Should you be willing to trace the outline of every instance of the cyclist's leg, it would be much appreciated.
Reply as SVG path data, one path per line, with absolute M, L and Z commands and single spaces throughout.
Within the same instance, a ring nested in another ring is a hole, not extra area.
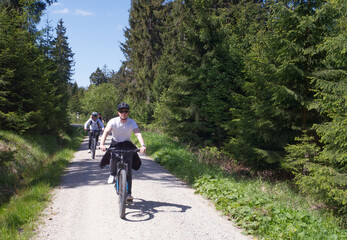
M 133 156 L 132 155 L 133 153 L 129 154 L 128 154 L 127 160 L 128 168 L 128 175 L 127 179 L 128 183 L 128 194 L 131 195 L 132 189 L 132 160 Z
M 117 170 L 117 164 L 119 160 L 119 156 L 118 158 L 117 154 L 111 153 L 110 164 L 110 175 L 116 176 Z
M 96 136 L 96 143 L 98 143 L 99 133 L 101 132 L 97 131 L 99 132 L 95 132 Z
M 110 163 L 110 176 L 108 178 L 107 183 L 110 184 L 114 183 L 116 179 L 117 171 L 117 164 L 119 160 L 120 159 L 115 157 L 116 154 L 112 153 L 111 152 Z
M 91 149 L 92 133 L 92 131 L 88 131 L 89 139 L 88 145 L 88 149 Z

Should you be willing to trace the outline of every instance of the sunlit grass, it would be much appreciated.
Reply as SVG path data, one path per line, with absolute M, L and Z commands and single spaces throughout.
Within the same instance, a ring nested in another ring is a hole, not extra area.
M 13 161 L 4 161 L 11 166 L 8 168 L 2 167 L 3 178 L 0 182 L 2 189 L 10 189 L 13 195 L 8 202 L 3 203 L 0 208 L 0 239 L 28 239 L 33 235 L 33 231 L 37 220 L 40 213 L 47 204 L 50 198 L 50 190 L 59 184 L 60 177 L 82 140 L 83 132 L 79 130 L 75 129 L 72 136 L 65 135 L 60 137 L 59 140 L 51 136 L 18 136 L 9 132 L 0 132 L 0 137 L 1 143 L 11 148 L 4 148 L 1 155 L 2 159 L 9 156 L 13 157 Z
M 166 168 L 182 179 L 191 184 L 197 192 L 214 202 L 217 208 L 229 217 L 247 233 L 262 239 L 347 239 L 346 229 L 340 229 L 337 218 L 327 211 L 318 208 L 307 199 L 301 196 L 286 182 L 273 183 L 260 179 L 252 179 L 236 177 L 227 174 L 217 167 L 198 161 L 195 154 L 186 150 L 185 146 L 163 135 L 143 132 L 148 153 Z M 7 146 L 23 149 L 21 153 L 11 154 L 7 151 L 2 152 L 2 160 L 10 156 L 23 158 L 14 165 L 22 170 L 19 188 L 9 202 L 2 205 L 0 209 L 0 239 L 28 239 L 32 234 L 39 215 L 46 205 L 50 197 L 50 189 L 59 183 L 60 176 L 82 140 L 83 132 L 76 132 L 73 138 L 65 136 L 63 142 L 58 143 L 52 138 L 24 138 L 1 132 L 0 139 L 3 143 L 5 138 Z M 14 181 L 18 181 L 18 178 L 8 175 L 6 178 L 2 176 L 0 183 L 6 186 Z M 28 168 L 20 165 L 29 164 L 34 161 Z M 16 145 L 27 144 L 21 148 Z
M 259 239 L 310 239 L 315 240 L 320 239 L 324 240 L 333 239 L 347 239 L 347 231 L 338 225 L 339 219 L 326 209 L 317 207 L 311 200 L 300 195 L 290 183 L 285 181 L 271 182 L 257 178 L 239 177 L 231 173 L 227 174 L 218 167 L 198 161 L 198 156 L 189 151 L 182 145 L 166 136 L 145 132 L 143 134 L 147 147 L 147 153 L 152 156 L 155 160 L 177 176 L 191 184 L 196 190 L 196 192 L 204 196 L 214 202 L 217 209 L 221 211 L 239 226 L 243 228 L 245 233 L 252 235 Z

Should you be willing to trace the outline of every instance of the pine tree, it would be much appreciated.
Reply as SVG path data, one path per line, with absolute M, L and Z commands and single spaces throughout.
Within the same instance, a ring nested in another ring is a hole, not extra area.
M 107 75 L 106 69 L 107 69 L 105 65 L 103 72 L 99 67 L 98 67 L 95 72 L 92 73 L 89 78 L 91 84 L 95 84 L 97 86 L 103 83 L 107 83 L 109 81 Z
M 46 8 L 48 4 L 48 6 L 52 4 L 58 0 L 43 0 L 45 1 L 39 0 L 30 1 L 12 0 L 4 0 L 0 1 L 0 7 L 2 7 L 7 8 L 7 9 L 16 11 L 19 15 L 25 16 L 26 20 L 26 21 L 21 23 L 21 27 L 26 30 L 31 34 L 36 35 L 37 31 L 36 25 L 40 22 L 43 12 Z
M 0 83 L 1 87 L 0 94 L 0 118 L 2 122 L 1 129 L 12 130 L 22 132 L 37 127 L 42 117 L 40 111 L 40 104 L 42 100 L 41 84 L 42 78 L 40 66 L 43 57 L 35 44 L 35 37 L 26 30 L 25 26 L 27 22 L 28 14 L 22 14 L 18 11 L 10 8 L 4 8 L 0 5 L 0 15 L 1 21 L 0 36 Z
M 41 30 L 41 34 L 39 38 L 39 46 L 43 51 L 45 56 L 49 59 L 53 58 L 52 57 L 52 52 L 54 41 L 53 31 L 54 31 L 52 24 L 51 26 L 51 21 L 47 18 L 46 17 L 45 25 L 43 29 Z
M 251 50 L 245 59 L 246 82 L 242 86 L 243 94 L 239 96 L 239 106 L 233 109 L 234 120 L 230 124 L 232 138 L 230 144 L 230 149 L 234 149 L 239 158 L 261 165 L 272 163 L 279 163 L 285 146 L 293 141 L 295 136 L 300 135 L 302 129 L 310 129 L 314 123 L 321 121 L 322 117 L 311 106 L 314 99 L 312 90 L 311 78 L 315 71 L 322 68 L 326 53 L 319 50 L 319 46 L 327 35 L 331 34 L 334 24 L 330 16 L 329 7 L 324 1 L 269 1 L 264 7 L 268 8 L 267 14 L 259 24 L 264 26 L 257 34 L 252 43 Z
M 347 210 L 347 132 L 347 107 L 346 102 L 347 98 L 347 57 L 345 53 L 347 40 L 346 5 L 339 1 L 329 1 L 322 9 L 321 14 L 325 12 L 330 14 L 324 19 L 330 19 L 332 22 L 331 32 L 325 36 L 323 43 L 319 45 L 318 49 L 322 52 L 326 53 L 326 58 L 322 62 L 325 66 L 312 73 L 312 83 L 315 87 L 315 102 L 311 105 L 324 116 L 324 121 L 314 125 L 314 127 L 320 139 L 319 143 L 311 141 L 309 147 L 320 145 L 319 149 L 315 151 L 312 158 L 305 158 L 303 157 L 309 155 L 305 147 L 305 143 L 302 141 L 295 145 L 291 145 L 287 147 L 288 154 L 283 165 L 287 170 L 289 165 L 291 170 L 295 173 L 295 181 L 302 191 L 311 195 L 324 202 L 334 209 L 337 209 L 343 216 L 341 224 L 346 226 L 347 222 L 346 216 Z M 299 159 L 305 159 L 305 161 L 298 163 Z M 292 148 L 297 150 L 294 152 L 289 150 Z M 304 168 L 305 172 L 298 170 Z
M 164 0 L 153 0 L 151 1 L 143 0 L 132 1 L 129 17 L 129 28 L 126 28 L 124 34 L 126 41 L 121 48 L 126 58 L 126 68 L 131 69 L 133 78 L 128 86 L 131 87 L 128 92 L 133 100 L 133 106 L 136 110 L 132 113 L 138 117 L 143 119 L 141 121 L 148 122 L 151 114 L 152 114 L 149 103 L 153 102 L 152 89 L 157 61 L 161 54 L 162 45 L 159 32 L 159 28 L 162 23 L 162 15 L 161 13 L 164 6 Z
M 74 55 L 68 43 L 68 38 L 66 35 L 66 29 L 63 24 L 62 18 L 58 23 L 56 30 L 56 36 L 53 42 L 52 59 L 54 63 L 55 71 L 55 75 L 51 78 L 52 90 L 54 97 L 54 113 L 57 123 L 53 125 L 61 125 L 62 128 L 66 127 L 69 123 L 67 119 L 67 108 L 70 96 L 68 91 L 70 87 L 71 83 L 71 79 L 73 72 L 74 61 L 73 58 Z
M 237 87 L 236 78 L 240 73 L 240 59 L 232 51 L 226 40 L 228 32 L 225 25 L 231 17 L 227 10 L 233 5 L 226 1 L 210 1 L 179 1 L 173 4 L 170 21 L 165 24 L 169 26 L 173 24 L 173 28 L 167 27 L 168 31 L 163 37 L 165 49 L 159 64 L 158 73 L 156 77 L 156 87 L 164 90 L 156 110 L 156 117 L 158 124 L 162 124 L 166 131 L 182 140 L 197 144 L 211 144 L 221 146 L 225 140 L 226 136 L 223 126 L 230 117 L 229 110 L 233 105 L 232 96 Z
M 82 112 L 81 99 L 83 96 L 83 88 L 80 89 L 78 86 L 78 85 L 75 81 L 72 87 L 71 94 L 71 95 L 69 103 L 69 112 L 72 113 L 76 114 L 76 112 Z

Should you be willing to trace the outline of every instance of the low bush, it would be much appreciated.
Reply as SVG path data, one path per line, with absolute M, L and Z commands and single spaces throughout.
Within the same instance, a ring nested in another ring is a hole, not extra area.
M 193 186 L 197 192 L 214 202 L 215 206 L 249 234 L 257 236 L 261 239 L 338 239 L 347 239 L 347 231 L 339 226 L 339 218 L 334 215 L 328 210 L 323 208 L 319 203 L 300 195 L 292 186 L 291 182 L 283 181 L 277 181 L 273 182 L 265 180 L 260 177 L 256 178 L 250 176 L 246 174 L 240 177 L 240 172 L 233 174 L 233 168 L 226 169 L 219 166 L 218 162 L 225 162 L 225 159 L 212 159 L 217 154 L 215 149 L 206 149 L 201 152 L 196 154 L 186 149 L 185 146 L 164 135 L 145 132 L 143 133 L 147 148 L 147 152 L 158 162 L 170 171 Z M 200 157 L 205 155 L 208 159 L 204 162 Z M 238 166 L 236 163 L 230 166 Z M 240 167 L 235 170 L 239 171 Z

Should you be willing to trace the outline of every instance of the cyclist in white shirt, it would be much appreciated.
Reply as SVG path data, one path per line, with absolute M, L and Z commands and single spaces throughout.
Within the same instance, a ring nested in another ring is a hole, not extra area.
M 136 122 L 132 119 L 128 117 L 130 108 L 128 104 L 124 103 L 120 103 L 117 108 L 118 113 L 118 117 L 113 118 L 108 122 L 101 139 L 100 145 L 100 149 L 105 152 L 106 151 L 105 142 L 108 135 L 112 132 L 112 141 L 111 146 L 124 145 L 123 143 L 131 145 L 131 134 L 134 133 L 138 140 L 141 145 L 140 153 L 144 153 L 146 151 L 146 147 L 141 133 L 138 127 Z M 111 184 L 115 182 L 116 169 L 117 159 L 110 158 L 110 175 L 108 179 L 108 183 Z M 131 191 L 132 171 L 131 167 L 131 163 L 128 163 L 129 175 L 129 195 L 127 201 L 132 200 Z

